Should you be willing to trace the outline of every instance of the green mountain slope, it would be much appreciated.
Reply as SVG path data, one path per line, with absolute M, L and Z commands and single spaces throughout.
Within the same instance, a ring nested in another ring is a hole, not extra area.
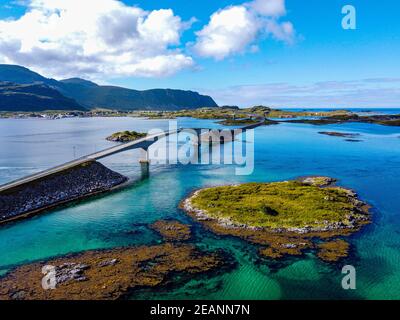
M 40 84 L 17 84 L 9 82 L 0 82 L 0 111 L 28 111 L 61 110 L 84 110 L 84 108 L 75 101 L 62 95 L 60 92 L 46 85 Z
M 179 90 L 165 89 L 156 89 L 141 91 L 112 86 L 99 86 L 91 82 L 80 80 L 80 81 L 68 79 L 59 82 L 63 84 L 59 88 L 62 93 L 67 96 L 73 98 L 86 107 L 93 108 L 97 107 L 124 110 L 168 110 L 191 109 L 201 107 L 215 107 L 217 106 L 211 97 L 201 95 L 196 92 Z
M 24 84 L 41 83 L 59 91 L 64 96 L 75 100 L 82 106 L 88 108 L 103 108 L 123 110 L 169 110 L 192 109 L 203 107 L 217 107 L 217 105 L 211 97 L 202 95 L 196 92 L 170 89 L 157 89 L 141 91 L 128 89 L 114 86 L 100 86 L 92 82 L 83 79 L 75 78 L 58 81 L 53 79 L 46 78 L 24 67 L 9 65 L 0 65 L 0 81 L 8 81 L 20 84 Z

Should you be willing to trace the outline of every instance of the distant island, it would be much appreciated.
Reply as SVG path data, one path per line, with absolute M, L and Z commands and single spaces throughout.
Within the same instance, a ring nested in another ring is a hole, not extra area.
M 238 185 L 207 188 L 198 190 L 181 203 L 183 210 L 217 234 L 236 236 L 261 246 L 260 254 L 273 259 L 280 258 L 286 255 L 300 255 L 307 249 L 314 249 L 322 260 L 332 262 L 336 261 L 343 257 L 347 256 L 349 246 L 341 237 L 354 233 L 364 225 L 370 222 L 369 206 L 358 199 L 356 193 L 343 187 L 334 186 L 335 179 L 327 177 L 308 177 L 297 180 L 269 183 L 249 183 Z
M 367 123 L 383 125 L 388 126 L 400 126 L 400 114 L 375 115 L 365 115 L 361 116 L 354 113 L 350 113 L 345 115 L 333 115 L 322 117 L 318 119 L 298 119 L 288 120 L 288 122 L 295 123 L 299 123 L 316 125 L 320 125 L 337 124 L 353 122 L 363 123 Z
M 266 118 L 266 124 L 276 124 L 281 122 L 320 125 L 338 124 L 355 122 L 376 124 L 388 126 L 400 126 L 400 114 L 370 115 L 360 115 L 348 110 L 337 110 L 315 111 L 311 110 L 295 111 L 280 109 L 276 109 L 265 106 L 253 106 L 255 107 L 243 108 L 224 107 L 214 108 L 201 108 L 190 110 L 168 111 L 144 111 L 139 115 L 152 119 L 168 119 L 182 117 L 190 117 L 198 119 L 212 119 L 219 120 L 221 124 L 230 126 L 233 125 L 242 125 L 251 124 L 257 122 L 254 118 L 261 117 Z
M 116 142 L 127 142 L 134 141 L 141 138 L 145 137 L 148 134 L 144 133 L 139 133 L 135 131 L 121 131 L 123 132 L 118 132 L 114 133 L 108 137 L 107 136 L 106 140 Z
M 346 110 L 338 110 L 316 111 L 311 110 L 295 111 L 275 109 L 265 106 L 258 106 L 246 108 L 241 108 L 229 106 L 224 106 L 220 107 L 204 107 L 192 109 L 186 109 L 170 111 L 166 110 L 120 110 L 101 108 L 81 111 L 52 110 L 25 112 L 12 112 L 0 111 L 0 118 L 31 118 L 54 119 L 81 117 L 139 117 L 151 120 L 159 119 L 163 119 L 167 120 L 182 117 L 189 117 L 197 119 L 204 119 L 215 120 L 220 124 L 227 126 L 240 126 L 258 123 L 260 118 L 265 118 L 264 125 L 270 125 L 282 123 L 293 123 L 317 125 L 320 126 L 332 124 L 352 123 L 353 122 L 374 124 L 388 126 L 400 126 L 400 114 L 362 115 Z M 327 135 L 346 138 L 341 133 L 320 131 L 320 133 Z M 362 141 L 356 138 L 350 133 L 345 141 L 356 142 Z
M 96 108 L 102 108 L 124 110 L 171 110 L 190 109 L 202 107 L 217 107 L 215 101 L 210 97 L 191 91 L 167 89 L 156 89 L 140 91 L 114 86 L 100 86 L 93 82 L 78 78 L 65 79 L 60 81 L 46 78 L 22 66 L 0 64 L 0 111 L 33 111 L 56 110 L 88 110 Z

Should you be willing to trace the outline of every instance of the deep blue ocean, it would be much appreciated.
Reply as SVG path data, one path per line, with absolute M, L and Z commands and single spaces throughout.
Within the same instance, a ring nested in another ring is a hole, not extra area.
M 201 187 L 253 181 L 280 181 L 307 175 L 327 175 L 338 179 L 338 184 L 356 190 L 361 199 L 372 205 L 373 223 L 349 239 L 352 248 L 350 257 L 336 264 L 322 263 L 311 252 L 302 257 L 286 260 L 279 264 L 259 258 L 256 246 L 234 238 L 217 236 L 196 225 L 194 243 L 205 249 L 224 248 L 237 260 L 237 267 L 227 273 L 194 278 L 169 290 L 144 290 L 134 293 L 133 299 L 316 299 L 400 299 L 400 128 L 371 124 L 349 123 L 337 125 L 316 126 L 305 124 L 284 123 L 277 125 L 260 127 L 255 130 L 255 171 L 249 176 L 235 176 L 235 165 L 151 165 L 150 178 L 141 180 L 137 151 L 128 151 L 100 161 L 110 168 L 130 177 L 133 183 L 123 190 L 91 199 L 26 220 L 0 227 L 0 274 L 19 264 L 63 254 L 98 248 L 107 248 L 126 245 L 153 244 L 161 241 L 160 237 L 148 228 L 147 224 L 159 219 L 172 218 L 194 224 L 178 207 L 179 202 L 193 190 Z M 50 167 L 113 145 L 104 138 L 115 131 L 128 130 L 145 131 L 155 128 L 168 128 L 168 120 L 149 120 L 133 118 L 82 118 L 54 120 L 24 119 L 0 119 L 0 184 Z M 357 289 L 348 291 L 341 288 L 341 269 L 344 264 L 353 264 L 357 272 Z M 177 121 L 181 127 L 220 127 L 212 121 L 182 118 Z M 318 131 L 337 131 L 361 134 L 358 142 L 350 142 L 343 138 L 320 135 Z M 389 113 L 400 113 L 392 108 Z

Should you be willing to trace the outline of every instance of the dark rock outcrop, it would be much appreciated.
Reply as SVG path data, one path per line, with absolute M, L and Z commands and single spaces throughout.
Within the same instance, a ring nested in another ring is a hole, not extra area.
M 126 177 L 109 169 L 97 162 L 87 162 L 62 172 L 56 173 L 36 181 L 24 184 L 14 188 L 0 192 L 0 223 L 21 218 L 55 206 L 59 204 L 107 191 L 127 181 Z

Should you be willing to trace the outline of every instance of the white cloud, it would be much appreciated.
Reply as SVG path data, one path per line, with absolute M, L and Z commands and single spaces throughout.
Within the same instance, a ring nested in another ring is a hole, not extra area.
M 232 6 L 214 13 L 211 17 L 209 24 L 197 33 L 198 40 L 195 46 L 195 49 L 198 54 L 204 56 L 210 56 L 216 58 L 217 60 L 222 59 L 233 53 L 243 51 L 255 38 L 259 29 L 258 21 L 254 17 L 244 6 Z
M 277 40 L 283 41 L 287 43 L 292 43 L 294 39 L 293 40 L 294 29 L 293 24 L 290 22 L 286 22 L 278 23 L 278 22 L 274 20 L 270 20 L 266 22 L 265 29 L 267 33 Z
M 185 22 L 170 9 L 156 10 L 149 12 L 137 7 L 126 5 L 119 1 L 109 0 L 84 1 L 80 0 L 29 0 L 27 12 L 21 17 L 14 20 L 0 20 L 0 62 L 19 64 L 34 68 L 48 76 L 65 77 L 78 75 L 93 78 L 105 76 L 167 76 L 175 73 L 180 70 L 193 66 L 193 58 L 184 54 L 179 48 L 181 34 L 191 23 Z
M 256 0 L 252 2 L 248 5 L 251 7 L 260 14 L 262 15 L 269 16 L 281 16 L 286 14 L 285 1 L 286 0 Z
M 214 13 L 211 17 L 209 22 L 203 29 L 196 33 L 197 37 L 196 42 L 193 46 L 195 52 L 199 55 L 205 57 L 211 57 L 220 60 L 237 53 L 241 53 L 247 51 L 254 51 L 256 40 L 263 36 L 271 36 L 275 39 L 289 43 L 293 41 L 295 31 L 291 22 L 281 22 L 278 18 L 286 13 L 285 4 L 285 0 L 256 0 L 239 5 L 227 7 Z

